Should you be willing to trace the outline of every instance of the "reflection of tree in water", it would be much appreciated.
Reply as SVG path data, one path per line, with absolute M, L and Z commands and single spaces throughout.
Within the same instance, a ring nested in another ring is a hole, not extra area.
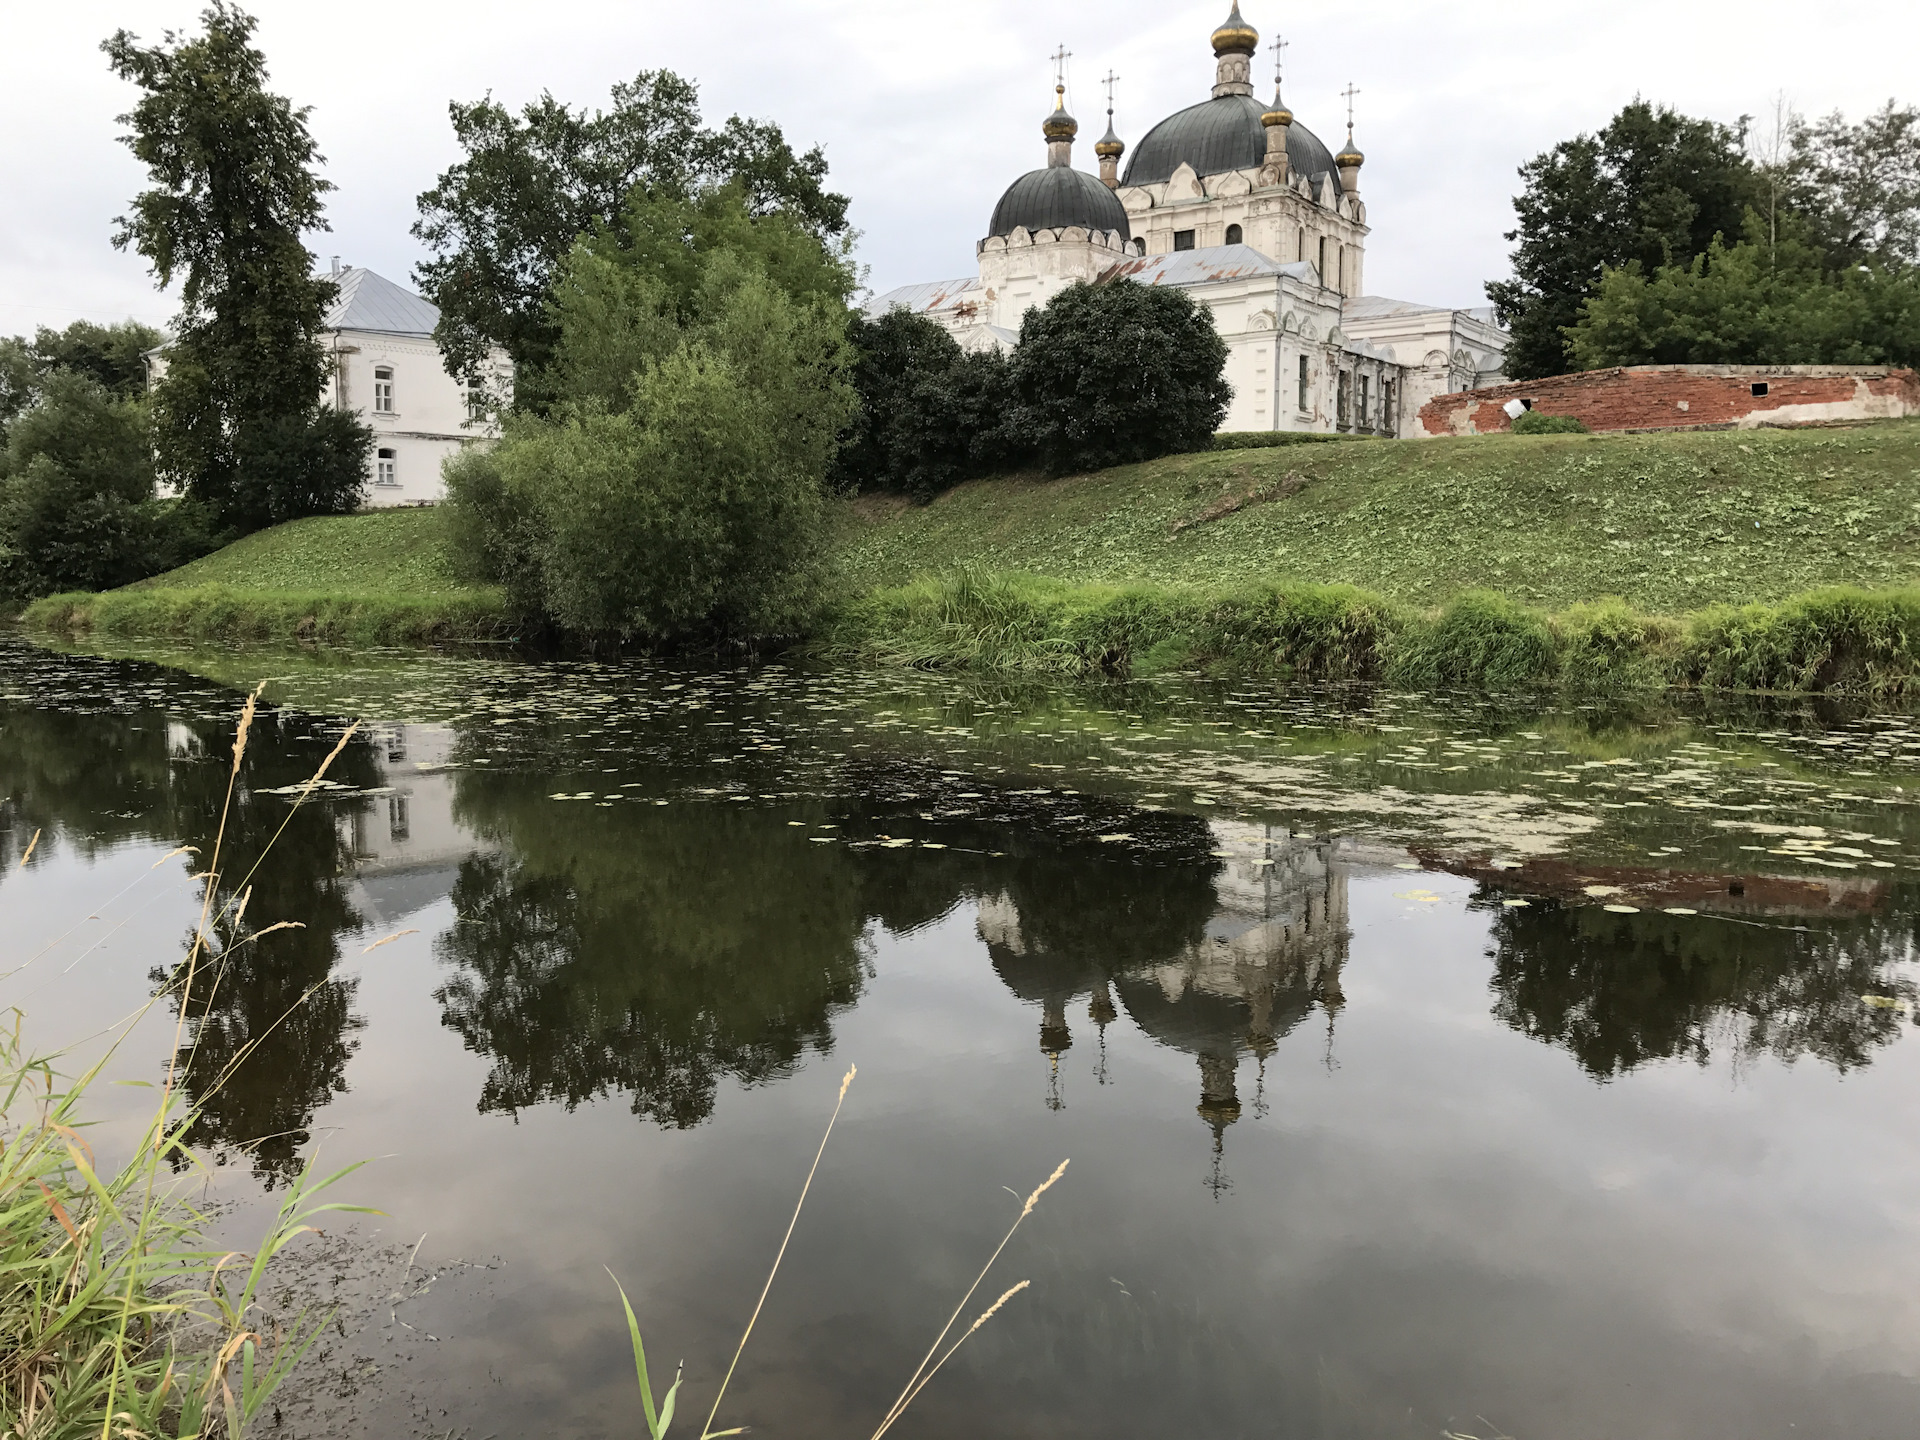
M 228 823 L 216 911 L 233 901 L 246 875 L 253 891 L 240 933 L 222 926 L 189 1013 L 187 1095 L 205 1107 L 193 1139 L 211 1146 L 249 1148 L 257 1171 L 270 1182 L 291 1173 L 314 1111 L 339 1088 L 353 1044 L 352 981 L 332 979 L 339 933 L 361 923 L 347 902 L 335 816 L 346 802 L 304 805 L 269 850 L 265 849 L 290 808 L 286 799 L 258 793 L 309 778 L 338 736 L 269 707 L 256 718 Z M 237 706 L 237 696 L 160 667 L 140 663 L 40 657 L 40 688 L 76 698 L 69 707 L 17 703 L 0 709 L 7 744 L 0 748 L 0 823 L 22 849 L 34 830 L 43 830 L 40 854 L 62 844 L 86 856 L 126 841 L 195 846 L 202 864 L 212 852 L 229 775 L 233 722 L 219 713 Z M 334 763 L 331 777 L 350 785 L 378 783 L 369 747 L 355 742 Z M 242 943 L 246 935 L 283 920 L 301 926 Z M 165 968 L 153 972 L 156 986 L 171 979 Z M 234 1073 L 216 1090 L 214 1080 L 231 1067 Z
M 511 842 L 511 858 L 471 857 L 453 890 L 456 922 L 437 944 L 438 954 L 458 971 L 436 992 L 446 1024 L 492 1063 L 479 1108 L 512 1112 L 549 1099 L 571 1106 L 614 1090 L 628 1093 L 634 1112 L 673 1126 L 694 1126 L 710 1114 L 723 1075 L 753 1084 L 788 1072 L 809 1048 L 824 1053 L 831 1047 L 830 1016 L 857 997 L 866 973 L 859 885 L 837 847 L 810 844 L 805 831 L 743 807 L 556 804 L 522 776 L 463 775 L 458 809 L 475 830 Z
M 1538 900 L 1525 908 L 1504 908 L 1499 893 L 1481 892 L 1475 902 L 1493 910 L 1495 1014 L 1532 1038 L 1564 1046 L 1590 1074 L 1605 1080 L 1652 1060 L 1686 1057 L 1705 1064 L 1717 1039 L 1739 1053 L 1767 1052 L 1789 1060 L 1808 1053 L 1844 1071 L 1869 1064 L 1875 1050 L 1895 1039 L 1903 1022 L 1898 1002 L 1916 999 L 1915 982 L 1892 971 L 1912 953 L 1910 919 L 1865 917 L 1808 921 L 1611 912 Z
M 345 1087 L 344 1072 L 362 1022 L 350 1012 L 357 981 L 333 976 L 341 935 L 363 925 L 347 896 L 351 852 L 338 821 L 346 802 L 308 803 L 291 813 L 289 799 L 260 793 L 308 779 L 338 738 L 281 712 L 265 710 L 254 721 L 222 847 L 221 878 L 212 909 L 221 913 L 248 887 L 252 891 L 241 926 L 221 925 L 196 977 L 184 1050 L 187 1094 L 203 1108 L 189 1138 L 200 1145 L 246 1148 L 257 1172 L 271 1184 L 296 1172 L 314 1112 Z M 226 786 L 232 731 L 197 721 L 190 729 L 199 757 L 176 763 L 171 800 L 174 839 L 211 857 Z M 371 746 L 357 735 L 331 767 L 328 778 L 352 786 L 378 785 L 380 776 Z M 248 938 L 282 921 L 301 927 Z M 176 747 L 187 737 L 177 723 L 172 733 Z M 155 984 L 168 983 L 169 972 L 157 970 Z

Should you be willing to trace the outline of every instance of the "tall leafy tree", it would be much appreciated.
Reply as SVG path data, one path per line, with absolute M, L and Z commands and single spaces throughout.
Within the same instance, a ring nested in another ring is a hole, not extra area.
M 1518 242 L 1511 255 L 1512 279 L 1490 282 L 1486 291 L 1511 333 L 1505 368 L 1513 378 L 1538 378 L 1575 368 L 1564 330 L 1578 322 L 1581 304 L 1594 291 L 1606 269 L 1637 261 L 1644 270 L 1688 262 L 1706 250 L 1716 234 L 1740 235 L 1747 207 L 1761 205 L 1765 185 L 1745 152 L 1745 121 L 1735 127 L 1687 116 L 1638 99 L 1621 110 L 1602 130 L 1565 141 L 1520 167 L 1524 186 L 1514 203 L 1519 223 L 1505 238 Z
M 1785 202 L 1803 216 L 1835 265 L 1873 262 L 1890 266 L 1920 265 L 1920 107 L 1898 107 L 1891 101 L 1853 125 L 1838 111 L 1814 122 L 1794 118 L 1782 187 Z
M 871 322 L 856 314 L 849 322 L 849 336 L 856 358 L 850 377 L 861 404 L 836 459 L 836 480 L 843 489 L 894 491 L 923 503 L 960 481 L 1010 468 L 1026 457 L 1012 393 L 1008 360 L 997 350 L 968 353 L 935 321 L 897 306 Z
M 61 332 L 42 326 L 31 340 L 23 336 L 0 338 L 0 443 L 12 421 L 41 397 L 47 377 L 61 371 L 84 375 L 99 383 L 114 398 L 127 401 L 144 395 L 147 384 L 146 352 L 160 345 L 163 336 L 151 327 L 132 320 L 106 325 L 83 320 L 74 322 Z
M 1097 285 L 1077 282 L 1026 313 L 1009 367 L 1022 422 L 1043 466 L 1054 475 L 1142 461 L 1156 456 L 1205 448 L 1224 417 L 1233 392 L 1223 373 L 1229 352 L 1209 313 L 1184 291 L 1123 280 Z
M 576 238 L 619 224 L 631 192 L 679 200 L 730 182 L 738 185 L 752 215 L 788 212 L 822 244 L 847 235 L 847 199 L 823 188 L 828 167 L 819 147 L 796 155 L 776 124 L 733 117 L 716 131 L 701 126 L 696 86 L 667 70 L 641 72 L 632 82 L 615 85 L 608 110 L 575 110 L 546 93 L 516 114 L 491 98 L 450 105 L 451 126 L 465 155 L 421 195 L 413 233 L 434 253 L 414 271 L 417 283 L 442 312 L 437 334 L 451 374 L 477 375 L 491 343 L 503 345 L 520 368 L 537 376 L 550 364 L 560 330 L 547 308 L 548 291 Z M 543 405 L 537 384 L 521 399 Z
M 164 377 L 155 392 L 154 434 L 159 470 L 230 525 L 246 529 L 303 515 L 351 510 L 363 496 L 371 432 L 350 413 L 331 409 L 322 401 L 331 366 L 319 338 L 336 286 L 318 276 L 301 236 L 325 226 L 322 196 L 332 187 L 316 173 L 321 161 L 307 126 L 308 111 L 269 91 L 264 55 L 250 43 L 257 22 L 226 0 L 218 0 L 201 14 L 205 33 L 190 38 L 168 31 L 160 45 L 143 46 L 124 29 L 103 44 L 114 72 L 144 92 L 124 122 L 124 141 L 147 167 L 152 184 L 120 221 L 114 244 L 145 256 L 161 286 L 182 279 L 182 306 Z
M 1920 360 L 1920 270 L 1888 268 L 1879 264 L 1834 266 L 1807 235 L 1808 223 L 1790 212 L 1774 231 L 1756 215 L 1750 216 L 1747 237 L 1734 245 L 1717 239 L 1689 262 L 1643 271 L 1637 262 L 1607 272 L 1567 336 L 1575 363 L 1583 368 L 1652 363 L 1695 364 L 1913 364 Z

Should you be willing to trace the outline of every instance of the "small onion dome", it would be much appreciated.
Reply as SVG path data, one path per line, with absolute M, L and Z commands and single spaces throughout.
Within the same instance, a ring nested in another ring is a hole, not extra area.
M 1072 140 L 1077 134 L 1077 121 L 1064 110 L 1064 86 L 1056 86 L 1056 109 L 1043 123 L 1043 134 L 1047 140 Z
M 1284 103 L 1278 86 L 1276 86 L 1276 92 L 1272 103 L 1261 116 L 1261 123 L 1265 128 L 1277 125 L 1291 125 L 1293 118 L 1292 113 Z
M 1240 13 L 1238 0 L 1234 0 L 1233 8 L 1227 20 L 1211 36 L 1212 46 L 1216 57 L 1231 53 L 1253 54 L 1258 46 L 1258 32 L 1243 19 Z
M 1110 115 L 1108 128 L 1105 134 L 1094 146 L 1095 153 L 1102 158 L 1118 158 L 1125 150 L 1125 143 L 1114 131 Z
M 1346 145 L 1334 158 L 1335 165 L 1344 168 L 1362 166 L 1365 157 L 1355 146 L 1350 130 Z

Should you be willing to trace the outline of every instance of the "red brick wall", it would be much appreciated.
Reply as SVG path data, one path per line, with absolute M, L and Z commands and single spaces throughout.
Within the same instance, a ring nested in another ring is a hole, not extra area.
M 1594 431 L 1813 424 L 1920 414 L 1920 378 L 1913 370 L 1872 367 L 1778 367 L 1671 366 L 1615 368 L 1440 395 L 1419 411 L 1418 432 L 1427 436 L 1499 432 L 1512 428 L 1503 406 L 1512 399 L 1529 399 L 1539 413 L 1576 416 Z M 1752 396 L 1751 386 L 1766 381 L 1770 393 L 1763 397 Z

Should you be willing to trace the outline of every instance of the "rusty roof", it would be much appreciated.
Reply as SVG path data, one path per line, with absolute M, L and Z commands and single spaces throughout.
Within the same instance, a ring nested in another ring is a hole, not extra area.
M 1311 262 L 1277 263 L 1249 245 L 1235 244 L 1137 257 L 1114 265 L 1102 273 L 1101 280 L 1128 278 L 1146 285 L 1190 286 L 1242 279 L 1285 277 L 1319 285 L 1317 273 Z

